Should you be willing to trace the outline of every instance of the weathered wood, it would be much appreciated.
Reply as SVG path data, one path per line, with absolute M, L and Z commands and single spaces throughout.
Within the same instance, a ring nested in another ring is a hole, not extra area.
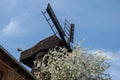
M 8 51 L 6 51 L 0 44 L 0 70 L 3 74 L 3 79 L 6 80 L 35 80 L 35 79 L 32 74 L 23 67 L 20 62 L 19 62 L 11 55 L 10 55 Z M 21 73 L 22 72 L 24 73 Z M 29 77 L 26 77 L 27 76 Z
M 52 36 L 51 36 L 41 41 L 31 48 L 22 52 L 20 57 L 20 61 L 26 65 L 32 68 L 33 66 L 33 61 L 38 58 L 42 57 L 46 54 L 48 53 L 49 49 L 53 48 L 57 46 L 61 46 L 61 42 L 62 44 L 61 40 L 56 36 L 54 35 Z

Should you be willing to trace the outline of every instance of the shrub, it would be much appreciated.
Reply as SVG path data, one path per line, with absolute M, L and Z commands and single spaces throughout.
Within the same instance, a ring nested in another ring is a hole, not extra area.
M 38 80 L 111 80 L 110 75 L 105 73 L 105 72 L 109 67 L 110 65 L 108 61 L 109 60 L 105 55 L 104 56 L 102 52 L 90 53 L 89 52 L 87 49 L 83 49 L 79 47 L 75 47 L 71 53 L 66 51 L 68 50 L 64 48 L 55 49 L 57 48 L 55 48 L 51 50 L 44 56 L 42 61 L 38 61 L 34 61 L 35 65 L 36 63 L 37 62 L 37 65 L 40 65 L 35 68 L 39 69 L 39 71 L 34 72 L 34 74 Z

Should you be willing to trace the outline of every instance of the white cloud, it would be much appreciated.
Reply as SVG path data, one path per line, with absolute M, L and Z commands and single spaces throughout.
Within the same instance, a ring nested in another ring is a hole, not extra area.
M 16 20 L 15 19 L 11 19 L 9 23 L 3 28 L 2 32 L 3 36 L 17 35 L 22 33 L 23 31 L 21 27 L 20 28 L 20 23 Z
M 115 53 L 114 52 L 115 56 L 113 59 L 112 64 L 118 67 L 120 67 L 120 51 L 119 51 Z

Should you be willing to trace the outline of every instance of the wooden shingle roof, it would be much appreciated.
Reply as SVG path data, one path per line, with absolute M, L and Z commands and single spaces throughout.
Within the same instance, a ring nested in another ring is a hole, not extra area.
M 33 60 L 34 60 L 37 53 L 39 53 L 41 57 L 42 55 L 43 57 L 49 50 L 49 49 L 53 48 L 57 46 L 60 46 L 62 42 L 61 41 L 56 35 L 53 35 L 41 41 L 31 48 L 26 50 L 22 52 L 20 57 L 20 61 L 26 65 L 32 68 L 33 64 Z M 43 53 L 43 54 L 39 52 L 47 52 L 45 53 Z

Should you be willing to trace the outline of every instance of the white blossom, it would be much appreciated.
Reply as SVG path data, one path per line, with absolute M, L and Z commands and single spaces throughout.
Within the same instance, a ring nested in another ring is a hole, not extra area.
M 103 52 L 98 52 L 93 54 L 89 53 L 86 49 L 83 49 L 79 47 L 75 47 L 71 53 L 66 50 L 65 48 L 60 48 L 58 51 L 55 47 L 54 49 L 49 51 L 49 53 L 44 56 L 42 61 L 40 62 L 34 62 L 34 64 L 37 63 L 37 67 L 40 67 L 41 68 L 41 73 L 42 73 L 46 74 L 42 77 L 39 77 L 43 75 L 41 74 L 40 73 L 40 72 L 36 72 L 33 74 L 37 77 L 36 78 L 43 80 L 111 80 L 110 75 L 105 73 L 106 69 L 108 69 L 110 65 L 108 61 L 107 62 L 108 58 L 101 53 Z M 47 59 L 45 59 L 46 56 L 50 57 L 46 60 L 49 62 L 45 63 L 43 62 Z M 38 73 L 40 74 L 37 74 Z

